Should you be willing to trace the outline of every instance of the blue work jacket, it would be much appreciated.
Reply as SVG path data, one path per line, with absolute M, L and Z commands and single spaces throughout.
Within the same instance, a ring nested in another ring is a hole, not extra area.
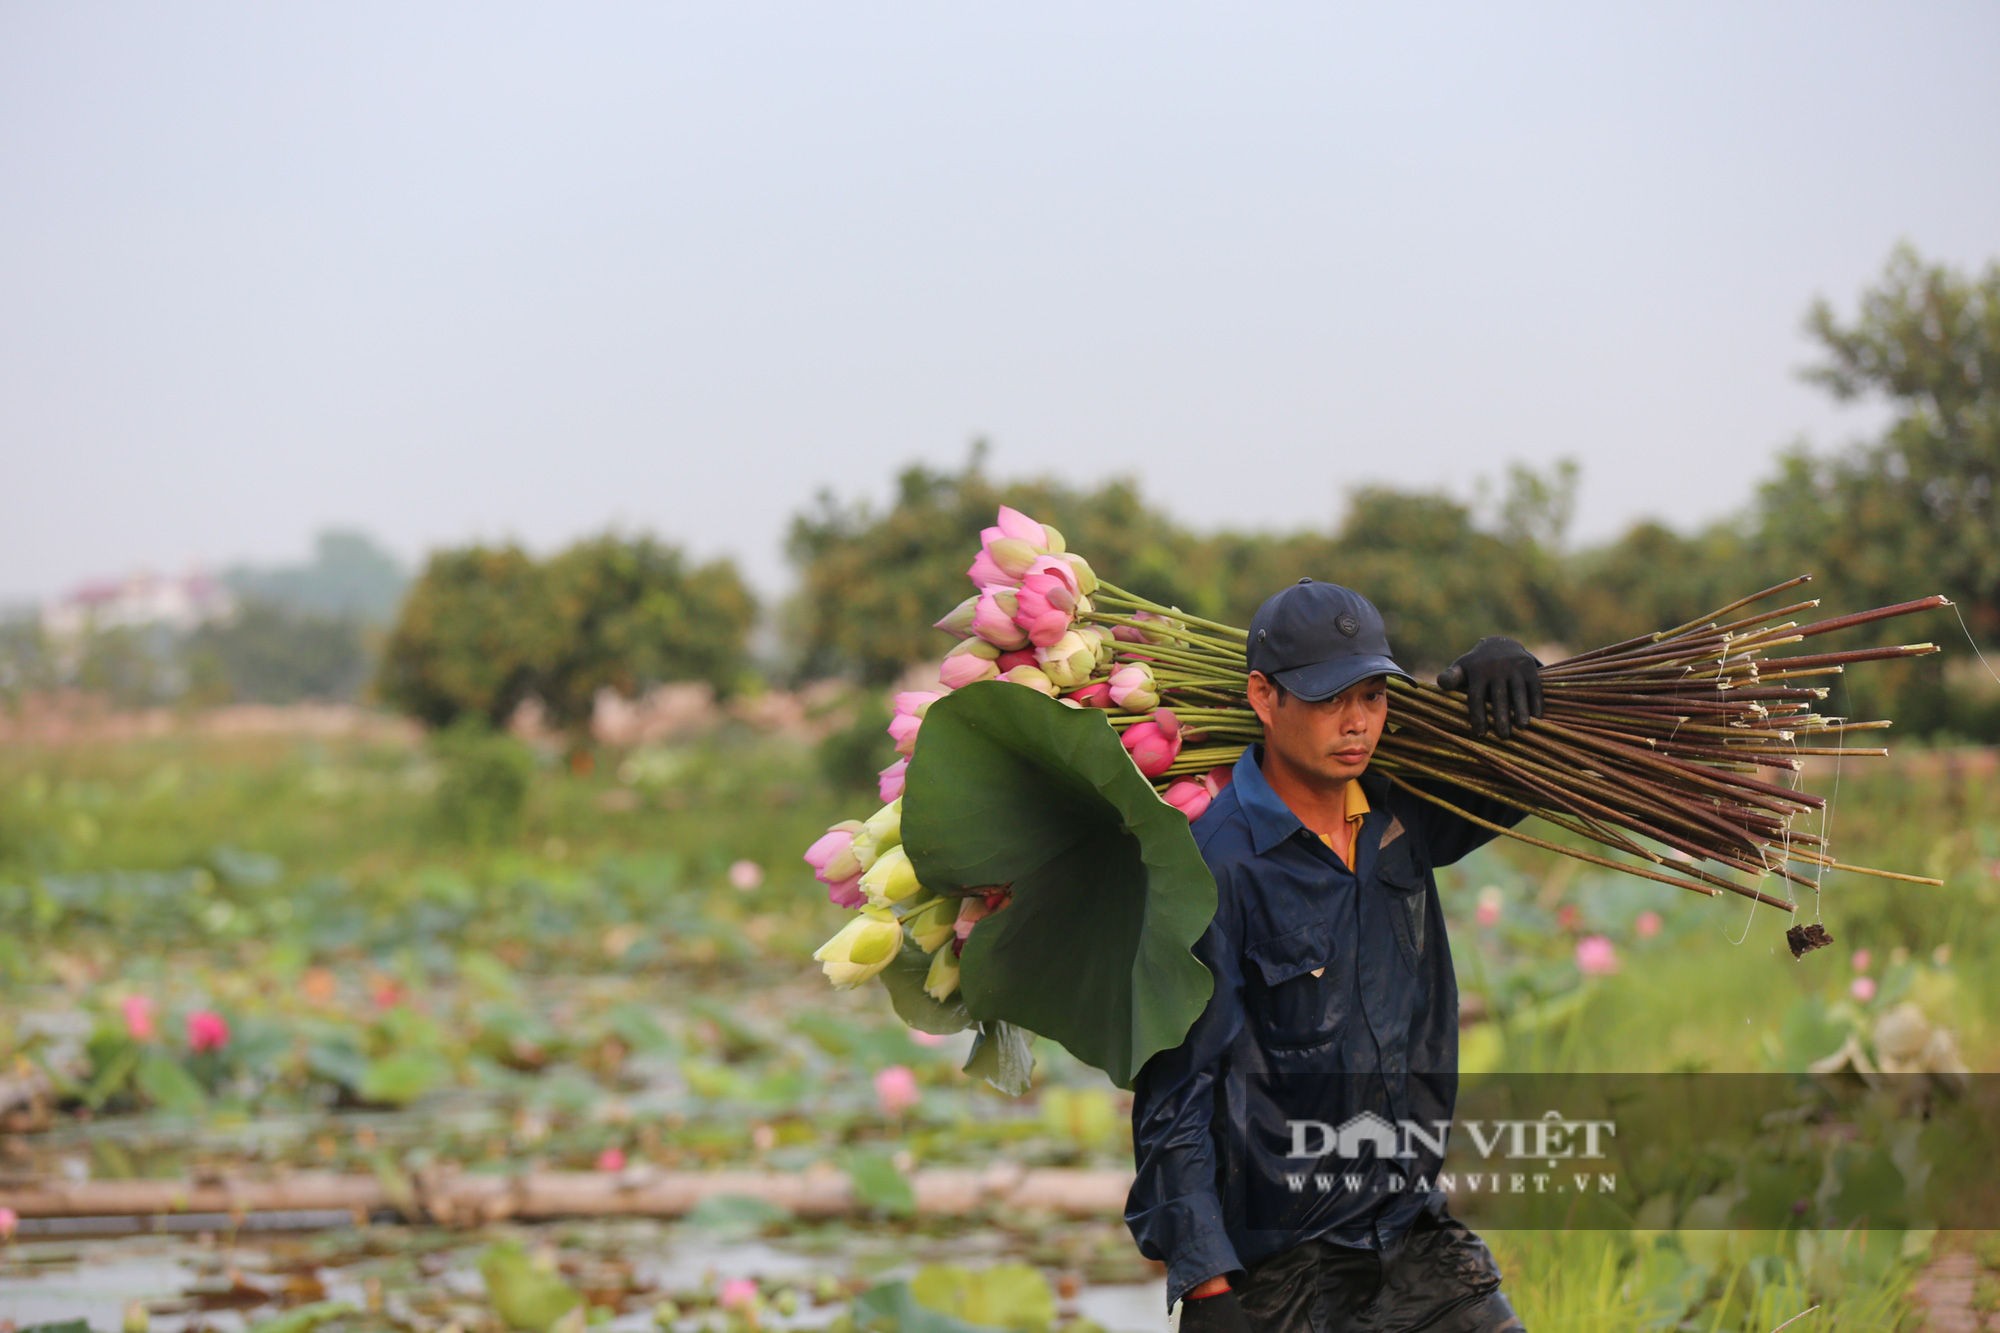
M 1364 1248 L 1383 1248 L 1444 1198 L 1427 1185 L 1444 1153 L 1434 1142 L 1451 1120 L 1457 1087 L 1457 989 L 1432 869 L 1463 857 L 1496 835 L 1392 784 L 1372 770 L 1359 779 L 1371 805 L 1355 836 L 1351 870 L 1275 795 L 1261 772 L 1262 747 L 1252 747 L 1235 766 L 1232 781 L 1194 826 L 1195 839 L 1218 884 L 1218 912 L 1193 950 L 1214 976 L 1213 997 L 1180 1046 L 1149 1059 L 1134 1084 L 1133 1128 L 1137 1171 L 1125 1217 L 1143 1255 L 1167 1263 L 1169 1303 L 1211 1276 L 1234 1272 L 1315 1237 Z M 1507 826 L 1523 817 L 1510 808 L 1440 783 L 1426 788 L 1468 813 Z

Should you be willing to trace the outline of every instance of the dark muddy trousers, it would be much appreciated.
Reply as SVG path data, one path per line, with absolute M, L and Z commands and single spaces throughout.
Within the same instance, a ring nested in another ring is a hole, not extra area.
M 1501 1274 L 1486 1243 L 1457 1220 L 1425 1218 L 1390 1249 L 1375 1252 L 1313 1239 L 1253 1266 L 1240 1289 L 1241 1302 L 1255 1333 L 1526 1333 L 1501 1290 Z

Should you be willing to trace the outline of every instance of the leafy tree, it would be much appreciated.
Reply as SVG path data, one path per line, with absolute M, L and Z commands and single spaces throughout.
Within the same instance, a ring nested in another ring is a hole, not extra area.
M 404 600 L 378 672 L 377 689 L 383 700 L 432 726 L 443 727 L 468 714 L 500 727 L 536 689 L 542 674 L 558 654 L 561 631 L 544 568 L 519 546 L 473 546 L 435 552 Z
M 876 683 L 888 682 L 911 663 L 941 656 L 950 641 L 932 628 L 933 622 L 975 590 L 964 576 L 983 528 L 992 524 L 997 506 L 1006 503 L 1062 530 L 1071 549 L 1085 552 L 1134 592 L 1197 610 L 1204 604 L 1191 576 L 1192 537 L 1141 500 L 1134 483 L 1119 480 L 1086 493 L 1047 479 L 1001 486 L 987 477 L 982 468 L 983 451 L 976 448 L 967 468 L 955 474 L 914 466 L 899 475 L 895 503 L 880 516 L 865 502 L 843 502 L 823 491 L 813 510 L 794 519 L 787 552 L 800 574 L 800 590 L 788 611 L 789 630 L 800 653 L 799 671 L 808 677 L 847 673 Z
M 536 681 L 536 690 L 555 722 L 573 726 L 588 723 L 597 690 L 608 687 L 630 696 L 657 682 L 704 679 L 725 695 L 740 686 L 750 669 L 747 641 L 756 616 L 756 602 L 732 562 L 721 560 L 691 568 L 680 551 L 650 538 L 625 539 L 609 534 L 574 545 L 551 559 L 545 569 L 548 591 L 562 633 Z
M 733 565 L 725 560 L 690 568 L 679 551 L 654 539 L 605 536 L 577 544 L 541 563 L 516 546 L 463 548 L 435 553 L 405 600 L 385 653 L 377 684 L 385 700 L 436 727 L 469 715 L 501 726 L 523 700 L 538 696 L 559 725 L 587 725 L 597 689 L 609 686 L 631 694 L 665 680 L 702 679 L 725 693 L 741 684 L 749 665 L 747 640 L 755 615 L 754 601 Z

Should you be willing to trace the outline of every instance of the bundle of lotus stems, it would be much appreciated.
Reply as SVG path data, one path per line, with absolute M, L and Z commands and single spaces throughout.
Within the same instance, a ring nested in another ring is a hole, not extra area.
M 1795 828 L 1800 816 L 1825 809 L 1825 799 L 1797 787 L 1804 756 L 1882 756 L 1887 750 L 1846 745 L 1847 734 L 1887 728 L 1889 721 L 1849 721 L 1813 711 L 1830 693 L 1820 681 L 1853 663 L 1921 656 L 1938 650 L 1928 642 L 1779 658 L 1769 652 L 1810 638 L 1950 604 L 1940 596 L 1809 623 L 1786 619 L 1819 605 L 1812 599 L 1749 615 L 1745 610 L 1809 581 L 1805 574 L 1717 609 L 1689 623 L 1570 657 L 1542 669 L 1544 715 L 1504 738 L 1472 736 L 1463 694 L 1393 679 L 1390 720 L 1373 762 L 1379 772 L 1426 800 L 1508 836 L 1574 858 L 1711 896 L 1727 890 L 1793 912 L 1790 897 L 1766 892 L 1758 884 L 1817 886 L 1825 871 L 1839 869 L 1924 884 L 1941 881 L 1836 862 L 1823 829 Z M 1263 733 L 1247 701 L 1243 630 L 1164 607 L 1102 581 L 1077 619 L 1114 629 L 1118 663 L 1142 666 L 1182 734 L 1169 766 L 1153 777 L 1170 788 L 1231 763 Z M 1443 782 L 1534 815 L 1582 840 L 1635 857 L 1643 864 L 1622 862 L 1499 826 L 1464 811 L 1435 789 Z M 1110 715 L 1120 730 L 1157 722 L 1156 714 Z

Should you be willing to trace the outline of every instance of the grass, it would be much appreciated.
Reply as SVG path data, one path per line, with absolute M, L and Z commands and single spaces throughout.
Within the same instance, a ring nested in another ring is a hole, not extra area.
M 1129 1164 L 1123 1096 L 1044 1042 L 1036 1081 L 1064 1099 L 1009 1102 L 956 1072 L 957 1051 L 913 1044 L 876 991 L 830 993 L 806 955 L 841 923 L 797 855 L 829 821 L 873 809 L 872 794 L 837 787 L 804 743 L 733 729 L 684 745 L 593 755 L 588 767 L 382 741 L 184 737 L 0 751 L 0 1062 L 36 1061 L 56 1074 L 71 1111 L 38 1141 L 53 1155 L 84 1148 L 97 1175 L 177 1174 L 238 1155 L 252 1126 L 260 1162 L 359 1169 L 453 1157 L 476 1169 L 591 1165 L 607 1148 L 667 1166 L 756 1164 L 795 1169 L 858 1151 L 906 1152 L 905 1165 L 1002 1157 L 1052 1164 Z M 1795 1070 L 1906 1001 L 1953 1031 L 1973 1068 L 1992 1068 L 2000 1035 L 2000 782 L 1988 753 L 1928 752 L 1843 772 L 1832 824 L 1843 859 L 1946 877 L 1946 889 L 1830 876 L 1816 905 L 1839 943 L 1794 962 L 1773 909 L 1692 897 L 1501 843 L 1440 874 L 1462 989 L 1487 1016 L 1464 1031 L 1468 1065 L 1517 1070 Z M 1895 1328 L 1912 1268 L 1900 1235 L 1672 1231 L 1497 1232 L 1489 1236 L 1530 1328 L 1757 1329 Z M 176 1047 L 179 1021 L 199 1007 L 225 1015 L 233 1041 L 211 1060 L 174 1050 L 181 1082 L 146 1061 Z M 905 1113 L 879 1107 L 871 1078 L 892 1063 L 915 1070 L 924 1100 Z M 120 1016 L 134 993 L 157 1003 L 161 1036 L 133 1044 Z M 1617 972 L 1581 977 L 1574 944 L 1591 933 L 1613 941 Z M 1115 1225 L 1077 1242 L 1095 1256 L 1118 1248 Z M 1090 1271 L 1142 1275 L 1128 1248 Z M 1480 924 L 1481 894 L 1501 904 L 1497 922 Z M 1038 1254 L 1032 1222 L 1009 1243 Z M 518 808 L 508 793 L 508 764 L 519 764 Z

